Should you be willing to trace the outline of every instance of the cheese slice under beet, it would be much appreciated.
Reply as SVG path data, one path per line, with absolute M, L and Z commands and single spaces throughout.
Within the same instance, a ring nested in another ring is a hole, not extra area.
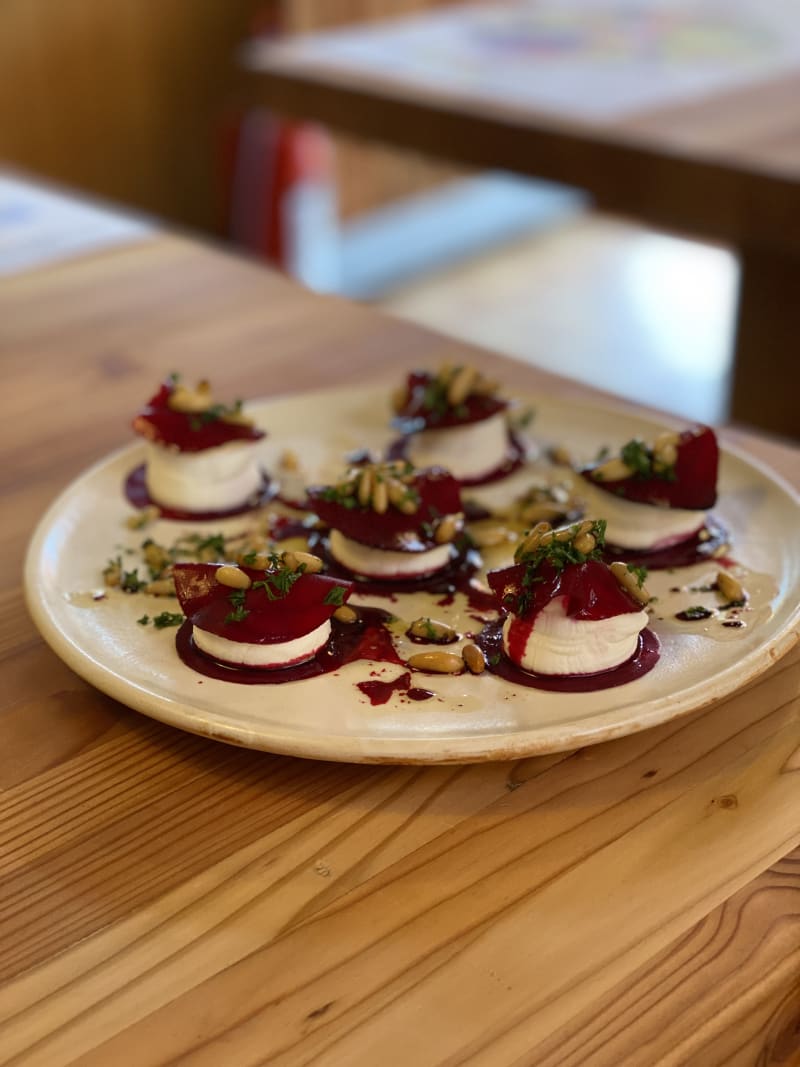
M 181 452 L 199 452 L 237 440 L 254 441 L 265 437 L 265 433 L 253 426 L 227 422 L 223 418 L 203 419 L 203 412 L 191 414 L 174 411 L 167 404 L 173 389 L 171 383 L 165 383 L 136 416 L 132 422 L 133 430 L 153 443 L 174 447 Z
M 351 508 L 324 498 L 329 487 L 313 487 L 308 490 L 309 506 L 328 526 L 339 531 L 351 540 L 371 547 L 404 552 L 426 552 L 436 545 L 433 526 L 442 517 L 462 511 L 459 482 L 444 468 L 433 467 L 417 472 L 412 487 L 419 494 L 420 504 L 417 512 L 407 515 L 390 506 L 384 514 L 379 514 L 370 507 L 355 506 Z
M 717 484 L 719 453 L 716 435 L 710 427 L 696 426 L 681 433 L 677 447 L 677 457 L 672 480 L 656 477 L 641 478 L 635 475 L 625 479 L 602 481 L 592 477 L 593 467 L 584 469 L 581 473 L 597 488 L 633 502 L 669 508 L 706 510 L 714 506 L 717 496 Z
M 305 574 L 296 580 L 285 596 L 271 600 L 264 588 L 246 589 L 242 605 L 247 614 L 241 621 L 224 621 L 235 608 L 229 596 L 236 591 L 216 581 L 215 574 L 221 564 L 179 563 L 173 569 L 177 595 L 183 612 L 193 625 L 204 631 L 232 641 L 248 644 L 285 643 L 312 632 L 329 620 L 340 605 L 346 602 L 352 591 L 352 583 L 319 574 Z M 270 573 L 250 568 L 240 567 L 255 582 L 263 581 Z M 325 603 L 325 599 L 336 588 L 343 590 L 334 602 Z

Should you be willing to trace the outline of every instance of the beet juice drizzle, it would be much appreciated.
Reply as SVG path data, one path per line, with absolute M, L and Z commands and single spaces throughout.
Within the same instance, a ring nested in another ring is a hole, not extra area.
M 243 504 L 231 509 L 200 512 L 170 508 L 162 505 L 153 500 L 148 491 L 146 483 L 146 464 L 141 464 L 130 472 L 124 483 L 124 492 L 129 503 L 139 510 L 152 505 L 158 508 L 161 518 L 180 521 L 212 521 L 237 516 L 256 509 L 269 502 L 275 494 L 275 487 L 265 472 L 262 473 L 262 489 L 251 497 Z

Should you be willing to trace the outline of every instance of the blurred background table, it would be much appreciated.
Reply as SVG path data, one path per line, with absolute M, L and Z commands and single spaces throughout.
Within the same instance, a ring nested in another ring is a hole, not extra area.
M 52 498 L 87 465 L 129 440 L 130 413 L 168 369 L 216 380 L 230 395 L 257 396 L 380 377 L 390 386 L 407 366 L 471 359 L 513 385 L 587 398 L 598 393 L 342 301 L 313 296 L 278 275 L 196 243 L 152 230 L 123 239 L 115 247 L 91 248 L 0 281 L 1 358 L 13 390 L 0 437 L 3 500 L 0 646 L 0 1063 L 16 1067 L 165 1067 L 169 1064 L 384 1067 L 535 1064 L 539 1067 L 753 1067 L 753 1063 L 795 1064 L 800 1049 L 800 836 L 800 651 L 796 648 L 746 689 L 696 715 L 609 744 L 506 764 L 429 768 L 332 765 L 241 750 L 178 732 L 128 710 L 82 682 L 45 647 L 24 611 L 20 575 L 26 540 Z M 750 433 L 722 432 L 800 485 L 799 451 Z
M 792 390 L 781 386 L 796 379 L 794 348 L 800 322 L 797 300 L 800 284 L 800 30 L 791 7 L 740 0 L 724 7 L 703 3 L 681 12 L 673 5 L 623 5 L 579 0 L 569 4 L 501 4 L 452 7 L 417 17 L 253 47 L 247 53 L 250 95 L 282 113 L 322 121 L 334 128 L 466 164 L 501 167 L 588 190 L 598 207 L 735 247 L 741 262 L 732 416 L 780 433 L 800 436 L 800 419 Z

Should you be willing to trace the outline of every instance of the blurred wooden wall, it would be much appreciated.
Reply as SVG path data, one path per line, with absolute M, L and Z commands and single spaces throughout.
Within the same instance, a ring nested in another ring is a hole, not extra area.
M 428 8 L 443 0 L 1 0 L 0 11 L 0 159 L 162 217 L 180 225 L 214 232 L 222 220 L 218 146 L 231 98 L 235 50 L 257 18 L 273 10 L 289 33 Z M 343 214 L 351 215 L 440 180 L 452 171 L 414 157 L 342 140 L 338 153 Z

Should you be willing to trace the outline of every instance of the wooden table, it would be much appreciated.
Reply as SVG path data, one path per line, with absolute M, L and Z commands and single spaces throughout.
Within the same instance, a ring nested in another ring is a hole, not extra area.
M 232 748 L 173 730 L 128 710 L 84 684 L 42 644 L 23 608 L 20 569 L 26 539 L 51 498 L 86 465 L 127 440 L 130 413 L 167 367 L 224 380 L 234 393 L 256 396 L 369 377 L 396 379 L 400 368 L 459 356 L 477 360 L 513 383 L 586 396 L 587 390 L 337 300 L 314 297 L 272 273 L 181 239 L 159 236 L 134 247 L 107 251 L 4 281 L 0 287 L 0 331 L 7 395 L 2 422 L 3 496 L 0 653 L 0 1063 L 20 1067 L 128 1067 L 281 1065 L 621 1067 L 748 1067 L 799 1062 L 800 1044 L 800 785 L 800 651 L 797 647 L 747 690 L 698 714 L 604 746 L 506 764 L 439 768 L 369 767 L 309 762 Z M 798 452 L 749 435 L 728 433 L 797 482 Z
M 800 437 L 800 417 L 793 392 L 775 388 L 775 382 L 798 381 L 794 352 L 800 321 L 797 296 L 800 288 L 800 52 L 751 84 L 721 82 L 705 90 L 624 106 L 604 100 L 611 90 L 586 64 L 587 89 L 551 99 L 546 86 L 523 84 L 546 59 L 531 45 L 530 64 L 513 68 L 519 79 L 495 84 L 506 60 L 517 58 L 510 47 L 476 55 L 463 40 L 467 10 L 455 7 L 412 20 L 302 38 L 285 43 L 254 45 L 246 54 L 246 93 L 280 112 L 327 123 L 337 129 L 462 163 L 513 170 L 587 189 L 600 209 L 639 218 L 650 224 L 734 245 L 742 267 L 732 405 L 734 417 L 775 432 Z M 634 66 L 630 97 L 637 100 L 659 76 L 656 63 Z M 471 9 L 476 34 L 487 11 L 518 10 L 519 5 L 502 2 Z M 731 6 L 753 11 L 757 0 L 732 0 Z M 427 53 L 421 48 L 427 31 L 436 43 Z M 463 74 L 470 62 L 477 72 L 474 77 Z M 406 60 L 409 48 L 418 48 L 411 64 Z M 611 59 L 624 66 L 627 55 Z

